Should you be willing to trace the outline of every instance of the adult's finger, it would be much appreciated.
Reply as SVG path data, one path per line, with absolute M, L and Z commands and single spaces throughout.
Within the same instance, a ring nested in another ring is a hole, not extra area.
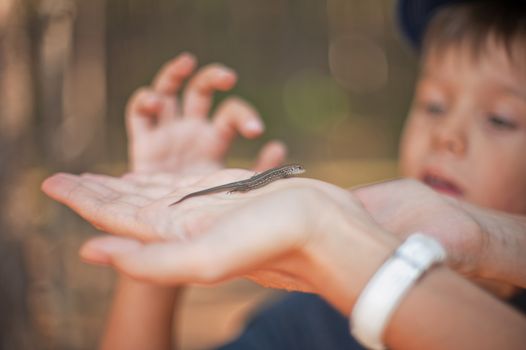
M 155 187 L 167 187 L 169 188 L 186 187 L 190 186 L 201 179 L 202 179 L 202 176 L 176 176 L 172 173 L 146 173 L 130 172 L 122 176 L 122 179 L 128 180 L 136 183 L 139 185 L 146 187 L 154 186 Z
M 264 130 L 264 125 L 257 111 L 247 102 L 237 97 L 231 97 L 219 104 L 218 108 L 213 117 L 213 125 L 219 133 L 221 138 L 229 143 L 235 136 L 238 130 L 245 138 L 253 138 L 259 136 Z
M 69 207 L 97 228 L 117 235 L 121 235 L 144 239 L 151 239 L 157 236 L 149 226 L 138 220 L 138 211 L 142 206 L 138 201 L 138 197 L 129 194 L 116 191 L 96 181 L 68 174 L 56 174 L 45 180 L 42 185 L 42 189 L 48 196 Z
M 244 216 L 249 210 L 240 210 L 235 217 L 225 217 L 210 227 L 207 231 L 195 236 L 191 240 L 176 242 L 171 241 L 151 243 L 131 249 L 115 245 L 111 246 L 103 243 L 99 243 L 97 254 L 102 254 L 119 270 L 135 278 L 143 280 L 166 284 L 172 284 L 184 282 L 197 283 L 215 283 L 236 276 L 240 276 L 260 267 L 273 258 L 295 250 L 303 241 L 295 234 L 296 230 L 287 226 L 286 220 L 261 220 L 259 225 L 254 225 L 253 219 L 250 215 Z
M 165 196 L 171 192 L 173 192 L 173 187 L 169 187 L 150 181 L 148 183 L 144 183 L 130 179 L 126 179 L 97 174 L 85 173 L 80 175 L 83 178 L 91 180 L 95 182 L 101 183 L 117 192 L 128 193 L 141 193 L 140 200 L 136 203 L 144 205 L 151 201 Z
M 257 159 L 254 165 L 253 169 L 258 172 L 259 172 L 282 165 L 285 161 L 287 154 L 287 149 L 285 144 L 279 141 L 275 140 L 266 143 L 260 151 Z
M 92 264 L 109 265 L 111 264 L 111 256 L 107 253 L 114 254 L 117 252 L 123 253 L 136 251 L 142 247 L 143 243 L 137 240 L 128 238 L 109 236 L 102 236 L 100 237 L 92 238 L 82 245 L 79 254 L 83 260 Z
M 199 70 L 193 78 L 189 82 L 185 90 L 183 98 L 183 116 L 206 118 L 210 110 L 212 103 L 212 96 L 215 90 L 226 91 L 230 89 L 235 85 L 237 78 L 235 72 L 231 69 L 219 64 L 210 64 Z

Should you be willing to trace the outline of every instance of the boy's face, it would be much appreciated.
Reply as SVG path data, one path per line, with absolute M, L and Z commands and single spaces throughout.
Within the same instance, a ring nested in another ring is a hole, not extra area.
M 439 53 L 433 51 L 424 58 L 422 71 L 400 146 L 400 164 L 402 175 L 419 179 L 436 190 L 482 206 L 515 213 L 526 213 L 526 69 L 520 69 L 510 61 L 503 46 L 487 47 L 477 60 L 469 50 L 458 47 L 451 47 Z

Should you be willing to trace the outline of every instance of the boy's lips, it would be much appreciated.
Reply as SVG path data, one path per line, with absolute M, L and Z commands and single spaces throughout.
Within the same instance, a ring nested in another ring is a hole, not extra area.
M 432 188 L 437 191 L 445 194 L 459 197 L 463 195 L 463 191 L 458 185 L 447 179 L 441 176 L 428 173 L 422 177 L 422 181 L 426 184 Z

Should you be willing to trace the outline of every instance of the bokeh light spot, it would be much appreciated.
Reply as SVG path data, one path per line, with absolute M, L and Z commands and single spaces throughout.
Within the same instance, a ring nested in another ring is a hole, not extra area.
M 287 117 L 295 126 L 302 130 L 315 132 L 328 130 L 334 124 L 346 118 L 349 114 L 349 108 L 347 96 L 331 77 L 317 72 L 309 71 L 304 71 L 291 78 L 285 85 L 283 96 Z
M 366 93 L 375 91 L 380 89 L 386 85 L 388 78 L 388 62 L 384 49 L 367 37 L 356 35 L 347 35 L 335 38 L 330 44 L 329 53 L 329 64 L 331 72 L 334 77 L 341 85 L 355 93 Z

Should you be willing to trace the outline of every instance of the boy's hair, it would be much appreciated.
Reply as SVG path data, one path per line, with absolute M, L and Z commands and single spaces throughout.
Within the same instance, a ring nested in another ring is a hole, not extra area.
M 509 58 L 517 63 L 526 61 L 526 1 L 478 1 L 446 6 L 435 14 L 429 23 L 423 40 L 423 54 L 433 51 L 437 52 L 452 47 L 468 47 L 471 53 L 475 59 L 488 48 L 489 44 L 493 43 L 504 48 Z

